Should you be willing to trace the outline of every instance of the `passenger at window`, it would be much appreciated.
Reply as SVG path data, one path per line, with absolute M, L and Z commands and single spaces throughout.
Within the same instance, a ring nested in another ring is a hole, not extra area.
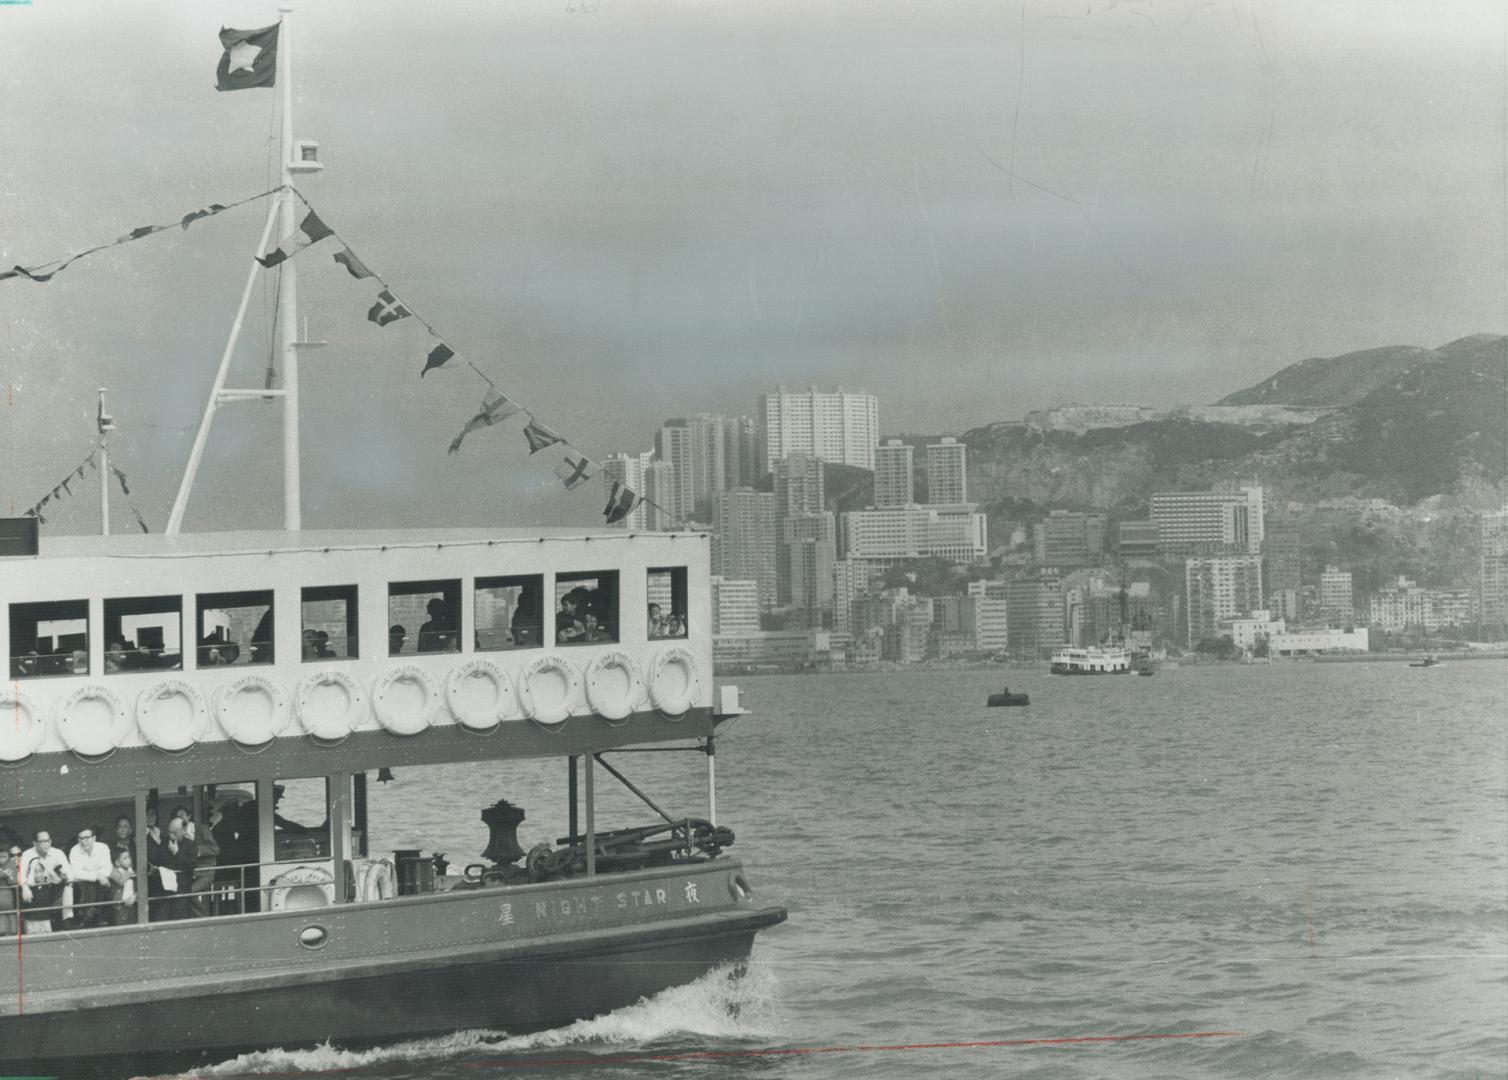
M 270 663 L 274 662 L 273 637 L 273 611 L 270 605 L 259 620 L 251 638 L 251 663 Z
M 527 647 L 536 646 L 541 643 L 542 628 L 538 614 L 531 604 L 526 605 L 525 601 L 526 593 L 521 593 L 518 606 L 514 610 L 510 620 L 510 630 L 514 647 Z
M 684 620 L 680 616 L 672 614 L 665 621 L 665 631 L 662 636 L 669 638 L 678 638 L 685 637 L 687 632 Z
M 317 659 L 319 655 L 316 634 L 315 630 L 307 628 L 302 631 L 302 659 L 306 661 Z
M 57 849 L 52 847 L 50 835 L 46 830 L 38 830 L 34 836 L 34 846 L 21 856 L 20 879 L 21 899 L 26 921 L 25 928 L 26 933 L 43 933 L 60 928 L 61 916 L 60 903 L 64 888 L 69 879 L 68 859 Z
M 190 890 L 191 896 L 190 906 L 194 917 L 202 917 L 209 914 L 208 898 L 215 880 L 217 860 L 222 850 L 212 831 L 224 818 L 219 810 L 212 807 L 208 821 L 199 828 L 195 839 L 196 859 Z
M 583 640 L 586 634 L 586 626 L 580 616 L 587 606 L 588 591 L 581 588 L 574 588 L 561 597 L 556 617 L 556 627 L 557 643 L 574 643 Z
M 664 638 L 665 634 L 665 629 L 661 606 L 657 603 L 649 603 L 648 608 L 648 638 L 653 639 Z
M 190 890 L 197 857 L 196 845 L 185 834 L 186 820 L 176 816 L 168 824 L 164 841 L 158 848 L 156 866 L 164 898 L 164 918 L 174 920 L 187 918 L 190 914 L 189 903 Z
M 113 906 L 110 910 L 112 925 L 133 925 L 137 922 L 136 879 L 133 854 L 128 850 L 117 852 L 110 875 L 110 889 Z
M 114 835 L 111 842 L 112 862 L 116 861 L 122 851 L 132 852 L 134 857 L 135 840 L 133 820 L 128 816 L 122 815 L 115 820 Z
M 113 866 L 108 847 L 97 840 L 93 828 L 85 828 L 77 834 L 77 843 L 69 853 L 69 873 L 73 886 L 73 899 L 76 906 L 74 924 L 78 929 L 107 924 L 108 914 L 105 905 L 110 900 L 109 881 Z
M 597 617 L 593 612 L 587 610 L 581 620 L 585 630 L 582 640 L 594 642 L 612 639 L 606 630 L 599 625 Z
M 336 658 L 336 654 L 329 643 L 330 637 L 327 631 L 320 630 L 315 632 L 316 646 L 316 656 L 319 658 Z
M 429 600 L 425 607 L 430 619 L 420 626 L 417 644 L 417 652 L 446 652 L 459 651 L 459 638 L 453 616 L 446 601 L 438 596 Z
M 110 643 L 105 655 L 105 672 L 110 673 L 119 672 L 127 669 L 129 655 L 126 644 L 118 639 Z
M 393 624 L 389 630 L 389 649 L 390 655 L 399 655 L 402 651 L 406 638 L 406 628 L 400 624 Z

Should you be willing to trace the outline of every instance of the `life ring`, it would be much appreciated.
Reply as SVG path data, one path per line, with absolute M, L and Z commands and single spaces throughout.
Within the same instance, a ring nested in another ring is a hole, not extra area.
M 472 730 L 489 730 L 510 717 L 514 713 L 515 694 L 512 681 L 498 665 L 486 658 L 476 658 L 457 665 L 449 674 L 444 688 L 447 707 L 463 725 Z
M 694 657 L 685 647 L 673 646 L 662 650 L 656 655 L 651 669 L 650 698 L 656 709 L 668 717 L 679 719 L 700 697 L 700 677 Z
M 210 728 L 209 709 L 203 693 L 190 682 L 180 679 L 168 679 L 148 687 L 139 694 L 136 701 L 136 722 L 143 736 L 152 745 L 169 753 L 185 750 L 204 738 Z
M 384 859 L 366 863 L 358 875 L 356 887 L 356 902 L 369 902 L 391 898 L 397 895 L 397 884 L 395 868 L 391 860 Z
M 414 735 L 429 727 L 440 696 L 433 679 L 425 669 L 416 664 L 408 663 L 391 666 L 379 676 L 373 687 L 372 704 L 379 721 L 386 730 L 398 735 Z
M 334 902 L 333 893 L 334 880 L 330 872 L 323 867 L 311 865 L 301 865 L 292 868 L 269 881 L 270 897 L 269 907 L 271 911 L 290 910 L 307 910 L 329 906 Z
M 230 739 L 244 746 L 261 746 L 287 730 L 291 717 L 289 697 L 281 685 L 261 674 L 247 674 L 223 685 L 216 692 L 214 698 L 214 712 L 219 725 Z
M 637 664 L 625 651 L 613 650 L 598 656 L 589 665 L 585 674 L 585 683 L 587 699 L 594 712 L 608 720 L 615 721 L 627 718 L 644 698 L 645 685 Z
M 580 698 L 582 681 L 578 669 L 564 658 L 556 654 L 545 654 L 531 661 L 524 669 L 520 677 L 520 699 L 526 715 L 540 724 L 552 726 L 562 723 L 571 715 L 573 706 Z
M 333 740 L 345 737 L 366 717 L 368 699 L 358 681 L 345 671 L 327 667 L 311 673 L 300 682 L 295 694 L 295 709 L 301 725 L 307 733 L 318 738 Z
M 99 756 L 111 752 L 129 737 L 132 725 L 132 716 L 121 697 L 107 686 L 89 684 L 77 688 L 57 703 L 54 723 L 65 744 L 76 753 L 86 756 Z
M 11 688 L 0 688 L 0 762 L 10 763 L 22 761 L 38 750 L 44 740 L 46 732 L 45 715 L 27 693 Z

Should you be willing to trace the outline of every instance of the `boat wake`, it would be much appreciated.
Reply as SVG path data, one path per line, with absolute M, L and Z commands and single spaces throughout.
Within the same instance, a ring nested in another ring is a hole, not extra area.
M 776 979 L 768 967 L 756 962 L 718 968 L 692 983 L 671 989 L 605 1015 L 545 1031 L 515 1037 L 498 1031 L 470 1030 L 361 1050 L 348 1050 L 326 1044 L 303 1050 L 274 1049 L 252 1053 L 179 1075 L 178 1080 L 264 1074 L 316 1074 L 411 1062 L 434 1063 L 482 1055 L 494 1060 L 501 1054 L 517 1056 L 524 1065 L 532 1053 L 570 1047 L 588 1056 L 596 1052 L 616 1054 L 675 1041 L 679 1042 L 764 1040 L 779 1032 Z M 414 1075 L 431 1075 L 429 1068 Z

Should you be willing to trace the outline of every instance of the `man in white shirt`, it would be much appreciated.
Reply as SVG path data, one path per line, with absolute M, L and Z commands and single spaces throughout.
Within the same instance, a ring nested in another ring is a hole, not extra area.
M 38 933 L 60 928 L 61 916 L 60 904 L 64 887 L 69 879 L 68 859 L 58 850 L 52 847 L 50 834 L 43 829 L 34 834 L 34 846 L 22 855 L 20 867 L 21 898 L 26 920 L 25 930 L 29 933 Z
M 86 827 L 78 833 L 78 842 L 69 853 L 69 872 L 74 891 L 75 927 L 82 928 L 109 924 L 107 903 L 110 899 L 110 873 L 113 868 L 109 848 L 97 840 L 91 828 Z

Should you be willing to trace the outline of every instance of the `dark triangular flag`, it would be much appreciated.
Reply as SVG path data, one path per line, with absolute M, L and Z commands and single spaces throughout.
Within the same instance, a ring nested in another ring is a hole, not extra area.
M 217 203 L 208 206 L 185 215 L 181 220 L 181 226 L 185 231 L 192 222 L 224 211 L 226 207 Z
M 257 261 L 267 268 L 275 266 L 324 238 L 333 235 L 333 231 L 320 220 L 312 208 L 301 222 L 298 231 L 280 241 L 279 246 L 266 256 L 257 256 Z
M 441 366 L 456 355 L 453 351 L 441 341 L 437 346 L 428 353 L 425 365 L 421 372 L 421 378 L 430 370 Z
M 111 471 L 116 477 L 122 490 L 123 494 L 128 495 L 130 494 L 126 475 L 117 467 L 111 465 Z
M 138 239 L 159 231 L 163 227 L 150 225 L 136 228 L 118 240 L 117 243 L 122 243 Z
M 457 453 L 467 435 L 481 428 L 494 425 L 521 411 L 519 406 L 504 394 L 499 393 L 491 394 L 484 400 L 481 411 L 469 421 L 450 445 L 448 452 L 452 454 Z
M 224 91 L 261 87 L 272 87 L 275 83 L 277 47 L 280 24 L 249 31 L 222 28 L 219 35 L 224 51 L 217 68 L 217 90 Z
M 48 273 L 36 273 L 28 270 L 22 266 L 16 265 L 10 273 L 21 276 L 38 283 L 47 283 L 62 267 Z
M 565 442 L 564 438 L 560 436 L 552 430 L 535 419 L 531 414 L 529 422 L 524 431 L 530 454 L 535 453 L 553 444 Z
M 354 278 L 363 279 L 375 276 L 348 248 L 344 248 L 333 256 L 334 261 L 344 266 Z
M 380 326 L 385 326 L 392 322 L 408 317 L 412 314 L 389 290 L 385 289 L 379 292 L 378 302 L 369 309 L 368 319 Z
M 555 467 L 554 472 L 568 490 L 573 490 L 596 474 L 597 468 L 586 458 L 567 453 L 562 462 Z
M 60 486 L 66 494 L 71 496 L 71 490 L 69 486 L 72 479 L 71 475 L 61 482 Z
M 607 503 L 604 512 L 607 524 L 614 524 L 622 520 L 632 512 L 640 497 L 633 491 L 616 480 L 612 480 Z

